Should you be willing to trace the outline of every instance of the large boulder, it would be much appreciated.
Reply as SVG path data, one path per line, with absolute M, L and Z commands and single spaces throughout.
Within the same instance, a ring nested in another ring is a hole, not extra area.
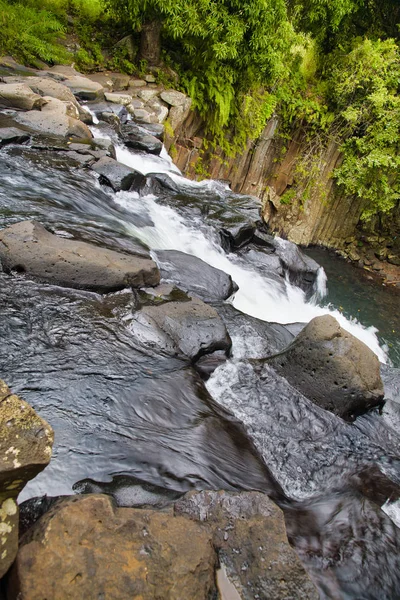
M 133 329 L 143 340 L 147 330 L 149 344 L 161 346 L 162 350 L 172 354 L 181 352 L 194 362 L 201 356 L 221 350 L 227 355 L 231 347 L 231 341 L 224 324 L 216 310 L 195 297 L 191 298 L 183 292 L 172 286 L 164 284 L 147 292 L 147 298 L 143 298 L 146 291 L 139 295 L 141 302 L 145 301 L 149 302 L 134 317 Z
M 93 101 L 101 99 L 104 97 L 104 88 L 100 83 L 93 81 L 79 74 L 70 76 L 62 84 L 70 89 L 70 90 L 77 99 L 85 101 Z
M 100 182 L 110 186 L 116 192 L 122 190 L 128 190 L 137 182 L 141 184 L 143 177 L 142 175 L 133 169 L 109 157 L 103 157 L 93 165 L 92 169 L 100 175 Z
M 306 573 L 296 553 L 289 544 L 286 533 L 284 516 L 281 510 L 264 494 L 253 492 L 202 491 L 189 493 L 175 503 L 175 515 L 187 515 L 190 519 L 207 524 L 211 527 L 213 544 L 218 553 L 220 564 L 216 579 L 221 593 L 224 588 L 227 593 L 226 598 L 248 600 L 261 599 L 286 600 L 290 599 L 303 600 L 317 600 L 319 595 L 314 585 Z
M 40 110 L 45 103 L 41 96 L 33 92 L 30 87 L 22 83 L 13 83 L 8 84 L 0 84 L 0 107 L 13 108 L 29 111 L 35 109 Z
M 6 573 L 13 561 L 18 549 L 18 506 L 16 500 L 18 495 L 27 482 L 40 472 L 49 462 L 51 457 L 53 441 L 53 431 L 46 421 L 39 417 L 31 407 L 19 397 L 13 394 L 4 382 L 0 379 L 0 530 L 0 578 Z
M 162 142 L 143 128 L 131 122 L 129 122 L 121 127 L 121 133 L 123 141 L 128 147 L 147 152 L 151 154 L 159 155 L 162 149 Z
M 159 281 L 159 272 L 156 265 L 151 259 L 125 254 L 102 248 L 83 242 L 64 238 L 51 234 L 40 223 L 33 221 L 20 222 L 0 231 L 0 260 L 6 272 L 15 271 L 32 276 L 41 281 L 68 287 L 91 290 L 104 293 L 118 290 L 128 286 L 139 287 L 146 285 L 156 285 Z
M 380 366 L 378 358 L 367 346 L 344 329 L 339 324 L 331 315 L 324 315 L 313 319 L 284 351 L 270 359 L 271 364 L 297 389 L 307 397 L 321 407 L 347 420 L 352 420 L 358 415 L 375 406 L 382 404 L 384 393 L 383 385 L 380 374 Z
M 189 293 L 194 294 L 205 301 L 212 301 L 225 300 L 237 290 L 237 287 L 232 280 L 231 276 L 221 270 L 211 266 L 199 258 L 179 251 L 171 250 L 156 250 L 157 259 L 163 279 L 178 286 Z
M 274 238 L 274 243 L 276 252 L 280 259 L 283 268 L 288 274 L 290 281 L 307 292 L 313 289 L 315 282 L 316 282 L 320 265 L 311 258 L 307 256 L 299 249 L 297 245 L 292 242 L 278 238 Z
M 46 104 L 41 111 L 32 111 L 16 114 L 14 117 L 15 121 L 40 134 L 65 137 L 88 138 L 93 138 L 92 134 L 89 128 L 84 123 L 79 120 L 79 112 L 76 106 L 70 102 L 65 102 L 49 96 L 42 99 L 46 100 Z
M 121 600 L 133 599 L 152 600 L 159 598 L 174 600 L 207 600 L 215 590 L 214 571 L 217 560 L 207 527 L 181 516 L 174 516 L 169 512 L 114 507 L 110 498 L 103 495 L 91 495 L 65 500 L 53 506 L 24 536 L 9 580 L 8 599 L 40 600 L 54 598 L 77 600 L 85 600 L 91 598 Z

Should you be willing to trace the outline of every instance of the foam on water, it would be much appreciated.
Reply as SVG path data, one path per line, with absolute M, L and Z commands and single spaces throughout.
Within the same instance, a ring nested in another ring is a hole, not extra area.
M 189 223 L 172 208 L 157 203 L 155 197 L 149 195 L 139 199 L 137 195 L 127 192 L 121 192 L 116 195 L 116 201 L 128 209 L 137 213 L 141 210 L 146 212 L 155 226 L 139 227 L 129 226 L 132 234 L 148 245 L 152 250 L 163 249 L 174 249 L 196 256 L 212 266 L 230 274 L 240 289 L 231 297 L 230 301 L 239 311 L 269 322 L 286 323 L 299 322 L 308 322 L 314 317 L 329 313 L 335 317 L 344 328 L 368 345 L 377 355 L 381 362 L 386 362 L 385 352 L 380 348 L 376 335 L 376 328 L 365 328 L 355 320 L 348 320 L 337 310 L 321 307 L 313 300 L 307 302 L 304 291 L 285 280 L 280 284 L 261 275 L 242 259 L 234 254 L 227 255 L 213 239 L 213 232 L 210 228 L 209 235 L 194 219 Z M 320 274 L 321 282 L 324 276 Z M 323 286 L 322 282 L 318 285 Z

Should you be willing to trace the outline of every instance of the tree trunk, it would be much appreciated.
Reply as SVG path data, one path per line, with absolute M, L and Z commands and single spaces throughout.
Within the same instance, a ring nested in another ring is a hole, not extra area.
M 161 61 L 161 27 L 162 25 L 160 21 L 153 21 L 143 24 L 141 33 L 140 48 L 140 59 L 146 60 L 149 66 L 159 66 Z

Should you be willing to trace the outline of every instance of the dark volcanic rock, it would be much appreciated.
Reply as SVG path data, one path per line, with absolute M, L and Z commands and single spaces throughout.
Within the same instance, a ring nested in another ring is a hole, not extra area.
M 134 317 L 138 325 L 148 330 L 149 341 L 160 345 L 165 352 L 172 353 L 181 352 L 193 361 L 197 360 L 200 356 L 222 350 L 227 355 L 231 347 L 231 341 L 224 324 L 216 310 L 195 297 L 191 298 L 178 290 L 182 295 L 178 301 L 174 300 L 175 296 L 173 286 L 163 285 L 154 289 L 154 293 L 161 301 L 142 308 Z
M 85 243 L 59 237 L 48 232 L 40 223 L 33 221 L 23 221 L 0 231 L 0 257 L 4 270 L 25 273 L 42 281 L 69 287 L 92 290 L 102 293 L 118 290 L 128 286 L 139 287 L 146 285 L 156 285 L 159 281 L 159 272 L 154 262 L 150 259 L 124 254 Z
M 140 185 L 143 179 L 142 175 L 133 169 L 109 157 L 103 157 L 92 166 L 92 169 L 100 175 L 100 182 L 105 184 L 111 186 L 114 191 L 128 190 L 133 186 Z
M 290 281 L 307 292 L 311 290 L 317 277 L 318 271 L 320 267 L 317 262 L 302 253 L 296 244 L 279 238 L 275 238 L 276 253 L 277 253 L 281 261 L 283 267 L 288 273 Z
M 255 229 L 255 224 L 250 222 L 243 222 L 245 223 L 233 224 L 232 226 L 223 228 L 220 233 L 221 239 L 221 244 L 225 251 L 230 252 L 242 247 L 251 242 Z
M 0 128 L 0 147 L 11 143 L 15 144 L 19 144 L 29 140 L 30 136 L 27 132 L 15 127 L 8 127 L 4 128 Z
M 220 270 L 209 265 L 197 257 L 173 250 L 158 250 L 156 253 L 162 277 L 167 281 L 175 284 L 184 290 L 199 297 L 206 302 L 209 301 L 224 300 L 237 290 L 237 286 L 232 281 L 231 276 Z
M 51 457 L 54 434 L 50 425 L 36 414 L 32 407 L 11 392 L 5 383 L 0 379 L 0 526 L 1 545 L 0 560 L 0 578 L 6 573 L 13 561 L 18 549 L 18 515 L 17 496 L 28 481 L 37 475 L 49 462 Z
M 213 544 L 219 555 L 221 570 L 217 575 L 217 580 L 220 587 L 228 580 L 237 594 L 226 598 L 241 598 L 245 600 L 263 599 L 280 600 L 286 599 L 307 600 L 317 600 L 319 595 L 314 585 L 307 575 L 297 555 L 288 543 L 283 512 L 264 494 L 253 492 L 232 493 L 221 491 L 205 491 L 201 492 L 190 492 L 175 503 L 175 514 L 188 516 L 192 519 L 209 525 L 212 531 Z
M 143 129 L 130 122 L 121 127 L 121 134 L 124 142 L 128 147 L 147 152 L 152 154 L 159 155 L 162 149 L 162 142 L 153 135 L 148 133 Z
M 340 327 L 339 323 L 330 314 L 313 319 L 284 351 L 271 359 L 271 364 L 296 388 L 308 398 L 323 408 L 330 411 L 343 418 L 349 420 L 375 406 L 381 405 L 384 394 L 383 384 L 380 375 L 379 361 L 375 354 L 362 342 Z
M 23 598 L 27 600 L 39 600 L 54 598 L 81 600 L 92 598 L 109 598 L 115 600 L 169 598 L 173 600 L 204 600 L 211 597 L 215 590 L 214 573 L 217 557 L 212 545 L 208 528 L 183 517 L 160 511 L 114 507 L 109 497 L 100 494 L 68 499 L 56 504 L 24 535 L 9 582 L 8 598 Z

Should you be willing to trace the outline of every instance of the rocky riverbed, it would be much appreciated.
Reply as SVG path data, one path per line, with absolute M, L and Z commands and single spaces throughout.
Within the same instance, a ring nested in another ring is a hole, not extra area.
M 371 332 L 317 307 L 323 270 L 292 243 L 273 236 L 260 217 L 261 203 L 256 197 L 234 194 L 224 181 L 198 184 L 184 180 L 165 155 L 162 143 L 166 118 L 175 125 L 189 113 L 190 102 L 183 94 L 157 86 L 150 74 L 146 81 L 119 76 L 86 78 L 70 67 L 56 66 L 40 73 L 5 61 L 0 86 L 0 172 L 2 178 L 0 248 L 1 372 L 12 390 L 2 383 L 1 563 L 4 593 L 8 599 L 79 598 L 394 598 L 400 593 L 398 535 L 395 503 L 399 498 L 399 372 L 380 363 L 376 354 L 354 334 L 363 337 L 385 359 Z M 21 493 L 21 540 L 17 549 L 18 511 L 16 497 Z M 44 472 L 28 483 L 49 462 Z

